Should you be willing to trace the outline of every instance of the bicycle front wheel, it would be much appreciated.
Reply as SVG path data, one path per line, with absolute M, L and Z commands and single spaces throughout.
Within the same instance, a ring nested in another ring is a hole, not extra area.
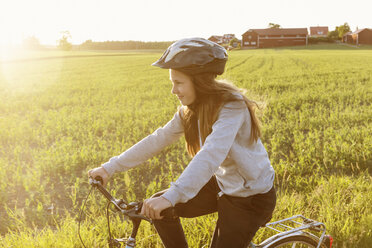
M 293 236 L 290 236 L 279 240 L 275 240 L 267 246 L 264 247 L 271 248 L 316 248 L 318 244 L 319 239 L 317 241 L 310 237 L 305 235 L 297 235 Z M 323 243 L 320 247 L 322 248 L 326 248 L 326 247 Z

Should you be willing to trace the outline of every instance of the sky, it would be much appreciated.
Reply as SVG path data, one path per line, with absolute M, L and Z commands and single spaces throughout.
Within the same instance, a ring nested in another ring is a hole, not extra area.
M 62 31 L 69 31 L 71 35 L 70 43 L 80 44 L 87 40 L 100 41 L 115 40 L 172 41 L 188 37 L 199 37 L 208 38 L 212 35 L 235 34 L 240 40 L 243 33 L 252 28 L 267 28 L 269 23 L 278 23 L 284 28 L 308 28 L 312 26 L 328 26 L 330 30 L 347 22 L 353 31 L 357 28 L 372 28 L 372 0 L 314 0 L 310 1 L 300 0 L 190 0 L 184 1 L 176 0 L 53 0 L 0 0 L 0 46 L 21 44 L 22 40 L 34 35 L 42 45 L 56 45 Z

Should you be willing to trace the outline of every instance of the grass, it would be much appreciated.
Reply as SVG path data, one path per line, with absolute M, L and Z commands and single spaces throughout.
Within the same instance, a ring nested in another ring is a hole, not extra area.
M 146 53 L 131 52 L 131 56 L 106 56 L 82 57 L 88 55 L 101 55 L 102 52 L 75 52 L 56 54 L 45 52 L 17 57 L 18 62 L 0 62 L 0 181 L 0 247 L 81 247 L 77 235 L 77 220 L 81 204 L 89 189 L 86 176 L 88 170 L 97 166 L 123 151 L 168 121 L 173 115 L 179 103 L 170 93 L 171 87 L 167 71 L 149 66 L 162 55 L 154 51 Z M 300 214 L 324 222 L 335 240 L 335 247 L 369 247 L 372 240 L 371 186 L 372 153 L 372 51 L 368 48 L 317 45 L 308 47 L 231 51 L 224 78 L 247 90 L 247 95 L 265 106 L 261 113 L 263 128 L 262 140 L 267 150 L 276 173 L 275 185 L 278 191 L 278 201 L 273 220 Z M 185 151 L 182 139 L 137 168 L 115 176 L 109 185 L 110 191 L 118 198 L 124 196 L 128 201 L 144 199 L 157 191 L 168 187 L 170 182 L 175 180 L 190 160 Z M 96 194 L 90 198 L 82 226 L 82 237 L 89 247 L 104 247 L 107 237 L 104 213 L 105 201 Z M 209 242 L 215 225 L 216 214 L 182 221 L 191 247 L 201 247 Z M 153 227 L 146 224 L 139 230 L 140 247 L 162 247 Z M 119 216 L 113 216 L 113 231 L 117 236 L 128 235 L 129 226 L 123 225 Z M 267 237 L 268 233 L 263 230 L 256 235 L 256 241 Z M 19 60 L 43 57 L 56 57 L 48 60 Z

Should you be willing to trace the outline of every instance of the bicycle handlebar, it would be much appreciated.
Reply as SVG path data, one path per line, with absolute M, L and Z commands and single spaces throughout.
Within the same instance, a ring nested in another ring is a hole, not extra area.
M 128 204 L 122 199 L 116 199 L 103 187 L 102 183 L 103 181 L 101 177 L 97 176 L 96 178 L 89 178 L 89 184 L 97 188 L 106 198 L 109 201 L 115 206 L 115 209 L 126 215 L 131 218 L 136 219 L 142 219 L 152 223 L 152 220 L 140 214 L 139 213 L 142 207 L 142 202 L 132 202 Z

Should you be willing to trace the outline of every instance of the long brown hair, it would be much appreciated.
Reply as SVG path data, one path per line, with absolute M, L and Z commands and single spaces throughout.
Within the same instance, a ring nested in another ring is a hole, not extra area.
M 216 75 L 212 74 L 204 74 L 192 75 L 188 74 L 193 83 L 196 95 L 196 99 L 192 104 L 180 109 L 180 112 L 183 108 L 183 113 L 180 113 L 183 122 L 187 149 L 189 154 L 193 157 L 200 149 L 200 138 L 203 144 L 204 144 L 206 138 L 212 131 L 212 126 L 217 119 L 221 109 L 225 103 L 235 101 L 244 101 L 249 111 L 251 119 L 251 134 L 249 142 L 250 144 L 257 141 L 261 135 L 259 118 L 258 120 L 255 112 L 258 107 L 257 103 L 248 99 L 242 92 L 242 91 L 233 85 L 222 81 L 216 80 Z M 234 94 L 239 93 L 244 98 L 242 99 L 237 98 Z M 201 138 L 199 136 L 198 121 L 199 119 L 200 133 Z

